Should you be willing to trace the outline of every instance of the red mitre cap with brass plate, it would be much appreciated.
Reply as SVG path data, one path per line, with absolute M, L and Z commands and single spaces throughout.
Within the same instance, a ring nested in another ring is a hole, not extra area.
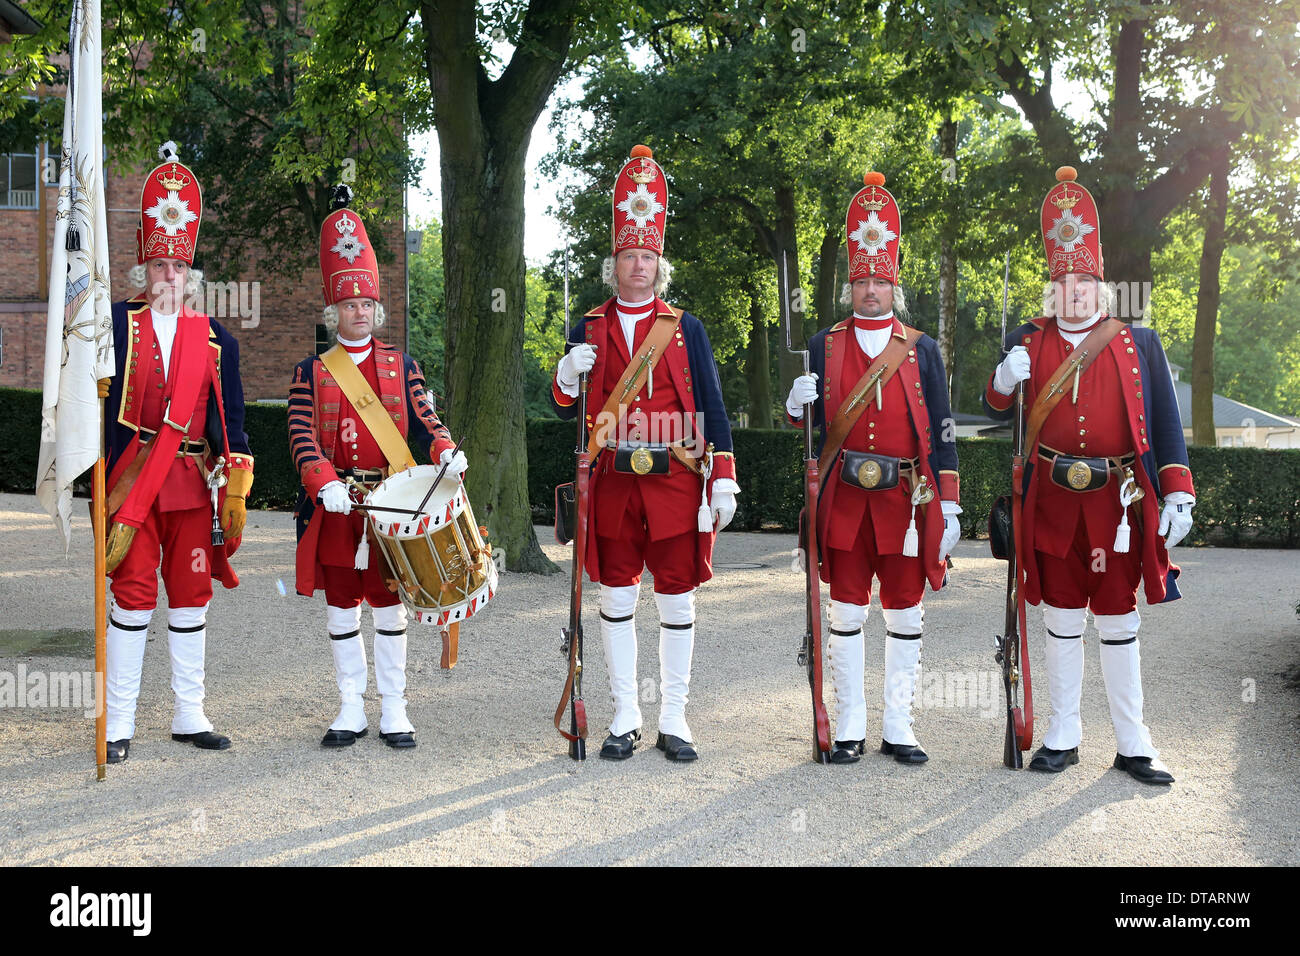
M 1047 194 L 1041 209 L 1041 227 L 1050 276 L 1053 281 L 1068 273 L 1081 273 L 1104 279 L 1097 203 L 1088 190 L 1075 182 L 1078 172 L 1071 166 L 1062 166 L 1056 172 L 1057 183 Z
M 354 210 L 344 207 L 332 211 L 323 222 L 320 235 L 320 263 L 325 304 L 331 306 L 349 298 L 369 298 L 380 301 L 378 263 L 363 223 Z
M 636 145 L 631 151 L 629 161 L 622 167 L 616 181 L 613 196 L 613 255 L 628 249 L 647 249 L 661 255 L 663 251 L 668 197 L 666 181 L 662 168 L 653 159 L 652 149 L 643 145 Z
M 137 256 L 140 265 L 151 259 L 174 258 L 192 265 L 194 257 L 202 212 L 202 195 L 197 179 L 191 170 L 179 162 L 176 145 L 169 141 L 160 148 L 159 155 L 165 161 L 148 174 L 142 187 L 139 224 L 137 230 Z
M 864 187 L 852 199 L 846 217 L 846 230 L 849 254 L 849 282 L 874 277 L 897 283 L 901 218 L 896 200 L 884 186 L 885 178 L 882 173 L 871 171 L 864 176 Z

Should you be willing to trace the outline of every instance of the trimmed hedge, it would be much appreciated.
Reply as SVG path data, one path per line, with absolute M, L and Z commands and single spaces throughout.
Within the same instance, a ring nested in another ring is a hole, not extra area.
M 1198 494 L 1190 543 L 1235 546 L 1300 547 L 1300 451 L 1190 446 L 1189 456 Z M 732 529 L 794 531 L 802 501 L 801 434 L 793 430 L 734 429 L 733 433 L 741 490 Z M 256 462 L 256 478 L 249 507 L 287 509 L 295 504 L 298 483 L 287 445 L 286 406 L 253 404 L 247 408 L 246 425 Z M 33 493 L 39 441 L 41 394 L 32 390 L 0 389 L 0 433 L 7 439 L 0 446 L 0 491 Z M 576 424 L 552 419 L 538 419 L 527 422 L 529 498 L 535 523 L 553 522 L 553 488 L 573 477 Z M 963 534 L 968 537 L 983 536 L 990 504 L 1009 486 L 1009 440 L 958 439 L 962 483 Z
M 1275 450 L 1189 446 L 1189 459 L 1197 490 L 1194 525 L 1187 543 L 1258 547 L 1300 547 L 1300 450 Z M 733 435 L 741 493 L 731 528 L 739 530 L 795 530 L 802 501 L 802 435 L 794 430 L 733 429 Z M 960 518 L 965 538 L 986 536 L 986 520 L 993 500 L 1010 489 L 1010 439 L 958 439 L 963 512 Z M 576 424 L 551 420 L 528 421 L 529 495 L 535 522 L 553 522 L 553 487 L 573 478 Z

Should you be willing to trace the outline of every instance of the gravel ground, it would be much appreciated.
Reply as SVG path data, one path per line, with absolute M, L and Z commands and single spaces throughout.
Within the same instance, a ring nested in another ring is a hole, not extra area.
M 794 659 L 802 630 L 801 577 L 791 571 L 792 535 L 723 534 L 715 557 L 720 570 L 699 595 L 695 666 L 688 715 L 702 755 L 697 763 L 677 766 L 647 745 L 625 764 L 594 759 L 612 709 L 596 620 L 596 587 L 587 588 L 587 696 L 593 758 L 577 765 L 550 724 L 564 677 L 558 631 L 567 614 L 567 576 L 503 575 L 496 600 L 462 629 L 460 666 L 440 672 L 436 631 L 412 628 L 408 694 L 419 747 L 395 752 L 372 735 L 347 750 L 323 751 L 318 740 L 338 707 L 321 598 L 293 595 L 293 532 L 290 514 L 253 513 L 236 565 L 243 585 L 216 594 L 209 617 L 207 713 L 235 742 L 227 753 L 210 753 L 173 742 L 164 612 L 152 624 L 130 760 L 94 780 L 93 721 L 77 709 L 7 705 L 0 713 L 0 864 L 802 864 L 1295 865 L 1300 859 L 1299 696 L 1286 682 L 1295 665 L 1300 566 L 1294 551 L 1178 549 L 1185 600 L 1142 612 L 1147 722 L 1177 781 L 1171 788 L 1148 788 L 1110 767 L 1115 748 L 1092 629 L 1087 640 L 1081 763 L 1057 777 L 1001 768 L 1003 707 L 992 642 L 1001 625 L 1005 569 L 980 542 L 960 542 L 950 588 L 929 597 L 916 733 L 932 757 L 924 767 L 906 767 L 873 752 L 849 767 L 813 764 L 808 686 Z M 70 561 L 33 496 L 0 495 L 0 687 L 21 672 L 92 671 L 88 522 L 78 508 Z M 638 612 L 645 742 L 653 743 L 658 708 L 656 610 L 647 580 Z M 879 735 L 884 631 L 875 613 L 868 622 L 868 738 Z M 1032 624 L 1039 742 L 1049 710 L 1039 626 Z M 547 555 L 565 567 L 569 553 L 539 528 Z M 377 731 L 379 705 L 372 679 L 366 709 Z

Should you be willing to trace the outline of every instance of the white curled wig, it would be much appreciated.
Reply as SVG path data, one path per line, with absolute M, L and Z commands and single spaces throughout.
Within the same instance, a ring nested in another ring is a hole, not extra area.
M 1113 283 L 1098 280 L 1097 304 L 1101 313 L 1107 315 L 1112 314 L 1117 298 L 1115 287 Z M 1056 316 L 1056 307 L 1055 282 L 1049 281 L 1044 285 L 1042 313 L 1044 317 L 1050 318 Z
M 330 335 L 337 336 L 338 316 L 337 305 L 324 306 L 322 314 L 322 323 Z M 375 307 L 374 330 L 383 327 L 386 317 L 386 313 L 381 302 L 376 301 Z
M 192 268 L 188 268 L 183 294 L 187 301 L 197 299 L 202 300 L 204 275 L 202 271 Z M 148 283 L 146 268 L 144 264 L 137 264 L 129 269 L 127 275 L 128 284 L 132 287 L 138 289 L 145 289 Z
M 891 307 L 894 314 L 902 321 L 908 320 L 910 314 L 906 302 L 904 290 L 900 281 L 893 283 Z M 851 283 L 843 283 L 839 301 L 841 305 L 848 306 L 852 305 Z
M 673 268 L 668 260 L 660 255 L 657 259 L 657 273 L 654 288 L 654 294 L 662 299 L 669 286 Z M 615 258 L 611 256 L 605 258 L 602 264 L 602 281 L 617 296 L 618 288 L 615 270 Z

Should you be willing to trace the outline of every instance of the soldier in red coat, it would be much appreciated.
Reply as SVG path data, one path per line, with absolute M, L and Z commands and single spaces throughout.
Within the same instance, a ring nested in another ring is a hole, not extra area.
M 983 401 L 992 417 L 1011 418 L 1016 385 L 1023 383 L 1030 424 L 1026 436 L 1026 482 L 1021 535 L 1027 602 L 1042 605 L 1047 632 L 1046 661 L 1053 716 L 1029 769 L 1056 773 L 1078 761 L 1084 630 L 1091 609 L 1099 632 L 1101 663 L 1118 747 L 1114 765 L 1146 784 L 1173 783 L 1144 722 L 1138 632 L 1137 592 L 1142 587 L 1149 605 L 1179 598 L 1177 573 L 1167 554 L 1191 529 L 1194 491 L 1172 378 L 1158 335 L 1152 330 L 1129 325 L 1109 316 L 1113 293 L 1105 284 L 1096 202 L 1071 167 L 1062 167 L 1041 208 L 1041 224 L 1051 280 L 1044 299 L 1044 314 L 1011 333 L 1004 344 L 1008 354 L 991 376 Z
M 129 756 L 148 628 L 157 600 L 160 569 L 168 600 L 168 642 L 175 699 L 172 738 L 210 751 L 230 748 L 230 738 L 215 732 L 204 711 L 206 620 L 215 577 L 228 589 L 240 583 L 228 561 L 240 544 L 245 521 L 245 501 L 253 480 L 253 460 L 243 428 L 244 410 L 237 341 L 216 321 L 188 307 L 201 288 L 201 274 L 191 269 L 202 213 L 202 193 L 193 172 L 177 160 L 176 145 L 167 142 L 159 152 L 165 161 L 149 173 L 142 189 L 137 243 L 138 261 L 131 278 L 146 291 L 112 308 L 117 371 L 110 384 L 105 422 L 108 510 L 112 523 L 107 544 L 107 566 L 112 582 L 105 679 L 107 762 L 118 763 Z
M 327 624 L 342 707 L 321 741 L 324 747 L 349 747 L 368 732 L 363 697 L 367 686 L 368 664 L 361 632 L 361 606 L 363 599 L 373 607 L 375 676 L 381 699 L 380 738 L 395 749 L 415 747 L 414 728 L 406 714 L 407 613 L 397 594 L 388 588 L 382 575 L 387 566 L 379 549 L 366 546 L 364 514 L 352 510 L 353 496 L 344 479 L 350 479 L 368 491 L 402 465 L 407 436 L 413 433 L 422 451 L 448 467 L 450 479 L 463 474 L 468 464 L 439 420 L 419 366 L 412 357 L 373 338 L 372 331 L 383 323 L 377 262 L 361 217 L 347 206 L 352 191 L 343 185 L 336 189 L 334 208 L 321 227 L 320 255 L 325 303 L 325 324 L 336 333 L 337 343 L 328 353 L 303 360 L 296 368 L 289 392 L 289 434 L 291 450 L 301 483 L 298 505 L 297 592 L 306 596 L 325 590 Z M 347 361 L 360 371 L 368 390 L 350 397 L 345 384 L 326 364 Z M 368 425 L 356 406 L 381 408 L 395 427 L 380 429 Z
M 636 146 L 618 176 L 613 199 L 613 258 L 606 260 L 605 279 L 617 295 L 586 314 L 570 334 L 569 347 L 556 372 L 551 399 L 560 417 L 576 416 L 580 375 L 590 375 L 587 426 L 598 454 L 591 479 L 587 572 L 601 587 L 601 630 L 615 711 L 600 757 L 613 760 L 630 757 L 641 738 L 634 615 L 643 569 L 652 571 L 660 626 L 661 701 L 657 745 L 672 760 L 695 760 L 698 754 L 685 714 L 694 642 L 695 590 L 712 576 L 711 555 L 716 533 L 726 527 L 735 512 L 736 481 L 730 427 L 709 339 L 700 320 L 663 302 L 671 268 L 662 255 L 668 196 L 664 174 L 646 146 Z
M 912 730 L 911 704 L 919 669 L 925 583 L 936 591 L 946 583 L 946 559 L 960 536 L 960 485 L 955 438 L 942 359 L 936 341 L 900 321 L 908 316 L 898 275 L 901 217 L 882 174 L 870 171 L 849 206 L 846 222 L 853 315 L 814 336 L 809 343 L 811 375 L 797 377 L 785 404 L 792 424 L 801 424 L 806 405 L 813 405 L 813 424 L 822 428 L 819 450 L 822 484 L 817 513 L 821 576 L 831 587 L 831 629 L 827 644 L 837 703 L 837 725 L 831 759 L 837 763 L 857 762 L 865 747 L 864 634 L 874 575 L 886 628 L 884 700 L 881 752 L 910 765 L 929 760 Z M 873 369 L 887 369 L 876 382 Z

